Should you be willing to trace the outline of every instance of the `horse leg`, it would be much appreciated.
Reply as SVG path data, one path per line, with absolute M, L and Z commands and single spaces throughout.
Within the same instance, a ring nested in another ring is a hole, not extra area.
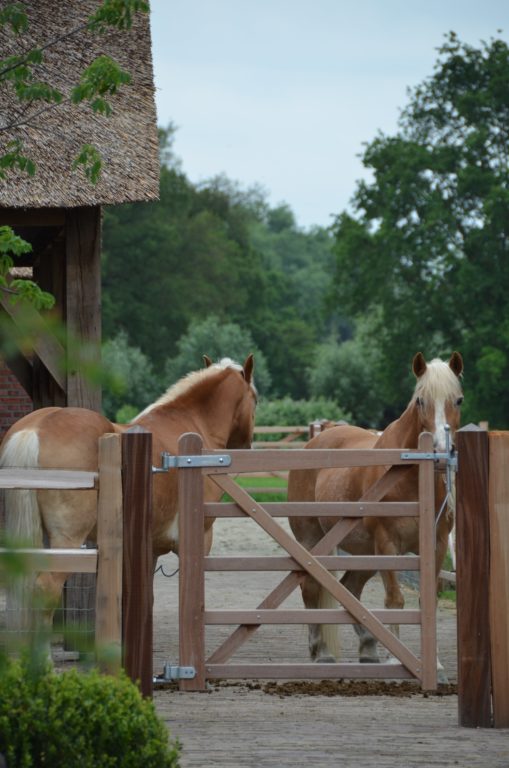
M 377 649 L 377 639 L 362 625 L 358 624 L 354 624 L 354 629 L 359 639 L 359 661 L 362 663 L 378 663 L 379 659 Z M 377 571 L 346 571 L 341 579 L 341 583 L 359 600 L 360 600 L 363 589 L 368 580 L 373 577 Z
M 450 523 L 449 520 L 444 520 L 444 524 L 441 520 L 437 526 L 436 539 L 435 566 L 436 574 L 436 591 L 438 595 L 438 589 L 439 575 L 442 568 L 449 544 Z M 438 637 L 437 638 L 437 683 L 448 683 L 448 678 L 444 668 L 439 658 Z
M 308 624 L 308 643 L 311 660 L 321 663 L 334 663 L 339 653 L 339 646 L 336 627 L 331 625 Z M 303 546 L 310 550 L 323 536 L 323 530 L 317 518 L 290 518 L 290 526 L 297 540 Z M 327 591 L 322 589 L 318 583 L 310 576 L 306 575 L 301 583 L 301 592 L 305 608 L 309 609 L 337 607 L 336 603 Z
M 404 596 L 401 590 L 397 576 L 394 571 L 385 571 L 380 571 L 385 590 L 385 595 L 384 606 L 388 609 L 403 609 L 405 604 Z M 375 533 L 375 554 L 379 555 L 392 556 L 402 554 L 390 536 L 386 527 L 380 524 Z M 398 638 L 400 634 L 400 624 L 390 624 L 390 631 Z M 388 659 L 389 663 L 395 663 L 400 664 L 399 660 L 394 658 L 391 653 Z

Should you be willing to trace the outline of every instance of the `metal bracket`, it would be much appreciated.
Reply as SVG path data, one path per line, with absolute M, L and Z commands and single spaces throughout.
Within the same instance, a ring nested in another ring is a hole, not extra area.
M 442 452 L 425 452 L 421 453 L 417 452 L 405 452 L 401 453 L 401 459 L 406 460 L 431 460 L 438 461 L 442 460 L 446 462 L 448 466 L 450 466 L 456 470 L 458 464 L 457 459 L 457 455 L 451 451 L 450 453 Z
M 164 665 L 163 674 L 154 679 L 157 681 L 164 681 L 186 679 L 192 679 L 196 677 L 196 671 L 194 667 L 190 666 L 183 666 L 173 665 L 167 662 Z
M 451 470 L 457 471 L 458 467 L 458 461 L 457 456 L 451 443 L 450 432 L 450 426 L 445 424 L 445 452 L 405 452 L 401 453 L 401 459 L 405 460 L 430 460 L 439 461 L 441 460 L 446 461 L 448 476 Z M 449 476 L 447 481 L 450 481 Z
M 179 468 L 225 467 L 230 466 L 232 461 L 231 456 L 227 454 L 209 455 L 211 454 L 197 455 L 174 455 L 164 451 L 161 455 L 161 467 L 152 466 L 152 472 L 157 473 L 166 472 L 170 469 Z

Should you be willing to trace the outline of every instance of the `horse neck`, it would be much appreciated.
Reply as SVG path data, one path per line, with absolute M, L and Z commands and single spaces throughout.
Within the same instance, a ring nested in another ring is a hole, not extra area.
M 414 403 L 410 403 L 402 415 L 388 426 L 381 435 L 374 447 L 379 448 L 388 448 L 397 447 L 413 448 L 417 447 L 421 427 L 416 407 Z
M 234 376 L 224 376 L 213 382 L 206 382 L 209 386 L 204 386 L 204 382 L 172 401 L 155 406 L 150 412 L 152 428 L 160 418 L 161 424 L 161 432 L 165 431 L 165 424 L 168 420 L 177 425 L 172 427 L 183 432 L 195 432 L 201 435 L 205 446 L 211 449 L 220 449 L 226 447 L 232 428 L 239 398 L 234 385 Z M 181 422 L 183 426 L 179 427 L 177 422 Z M 142 417 L 138 423 L 144 421 Z

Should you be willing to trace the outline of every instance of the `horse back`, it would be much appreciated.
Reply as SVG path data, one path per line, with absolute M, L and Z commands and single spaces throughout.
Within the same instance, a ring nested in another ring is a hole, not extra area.
M 88 409 L 71 407 L 49 407 L 36 410 L 16 422 L 7 432 L 2 442 L 2 453 L 5 453 L 8 446 L 21 438 L 22 434 L 36 436 L 38 447 L 38 467 L 43 468 L 78 469 L 94 471 L 98 468 L 98 440 L 104 434 L 119 431 L 104 415 Z

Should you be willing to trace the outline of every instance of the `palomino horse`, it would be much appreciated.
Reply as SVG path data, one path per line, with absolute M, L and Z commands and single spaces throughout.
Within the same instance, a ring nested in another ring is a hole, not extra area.
M 306 448 L 417 448 L 419 434 L 424 431 L 432 433 L 436 450 L 445 451 L 447 424 L 452 438 L 460 422 L 460 408 L 463 398 L 460 382 L 463 366 L 461 355 L 454 351 L 448 363 L 436 358 L 427 364 L 421 352 L 416 354 L 413 361 L 413 371 L 417 379 L 414 394 L 404 413 L 387 427 L 381 435 L 353 426 L 342 426 L 326 429 L 307 443 Z M 289 473 L 288 499 L 295 501 L 357 501 L 384 473 L 387 467 L 354 467 L 318 470 L 294 470 Z M 340 548 L 353 555 L 371 554 L 388 555 L 418 553 L 418 521 L 414 518 L 381 518 L 363 518 L 341 543 Z M 317 661 L 334 661 L 339 652 L 335 625 L 309 625 L 309 647 L 311 658 Z M 293 518 L 289 520 L 294 534 L 301 544 L 311 549 L 333 525 L 337 518 Z M 384 497 L 384 501 L 415 501 L 418 497 L 418 469 L 413 465 Z M 436 528 L 436 571 L 437 579 L 447 550 L 449 533 L 454 522 L 452 510 L 448 509 L 438 520 Z M 308 575 L 301 586 L 305 608 L 330 607 L 332 598 Z M 403 608 L 404 600 L 395 572 L 383 571 L 382 575 L 386 592 L 385 608 Z M 355 628 L 359 638 L 359 659 L 365 662 L 378 662 L 376 639 L 364 628 L 356 624 Z M 340 581 L 359 599 L 366 583 L 376 571 L 346 571 Z M 445 500 L 446 492 L 444 479 L 436 475 L 435 494 L 438 515 Z M 400 629 L 396 625 L 393 630 L 397 635 Z
M 215 365 L 205 356 L 206 368 L 189 374 L 174 385 L 154 403 L 144 410 L 132 423 L 152 432 L 153 463 L 160 466 L 161 452 L 177 453 L 178 438 L 185 432 L 199 432 L 207 449 L 250 448 L 253 434 L 256 394 L 253 378 L 254 356 L 249 354 L 242 367 L 226 357 Z M 131 426 L 114 424 L 98 413 L 87 409 L 50 407 L 35 411 L 20 420 L 7 432 L 1 447 L 0 466 L 98 470 L 98 440 L 103 434 L 123 432 Z M 9 532 L 12 537 L 40 548 L 45 540 L 50 548 L 78 548 L 87 538 L 94 540 L 97 510 L 97 492 L 60 490 L 18 491 L 6 491 L 6 506 Z M 176 471 L 154 474 L 152 535 L 154 564 L 159 555 L 172 551 L 178 554 L 177 487 Z M 53 609 L 58 603 L 67 574 L 42 572 L 35 581 L 36 596 L 48 610 L 43 622 L 51 628 Z M 204 488 L 207 501 L 218 501 L 222 493 L 213 482 Z M 205 535 L 205 548 L 208 554 L 212 543 L 212 520 L 208 520 Z

